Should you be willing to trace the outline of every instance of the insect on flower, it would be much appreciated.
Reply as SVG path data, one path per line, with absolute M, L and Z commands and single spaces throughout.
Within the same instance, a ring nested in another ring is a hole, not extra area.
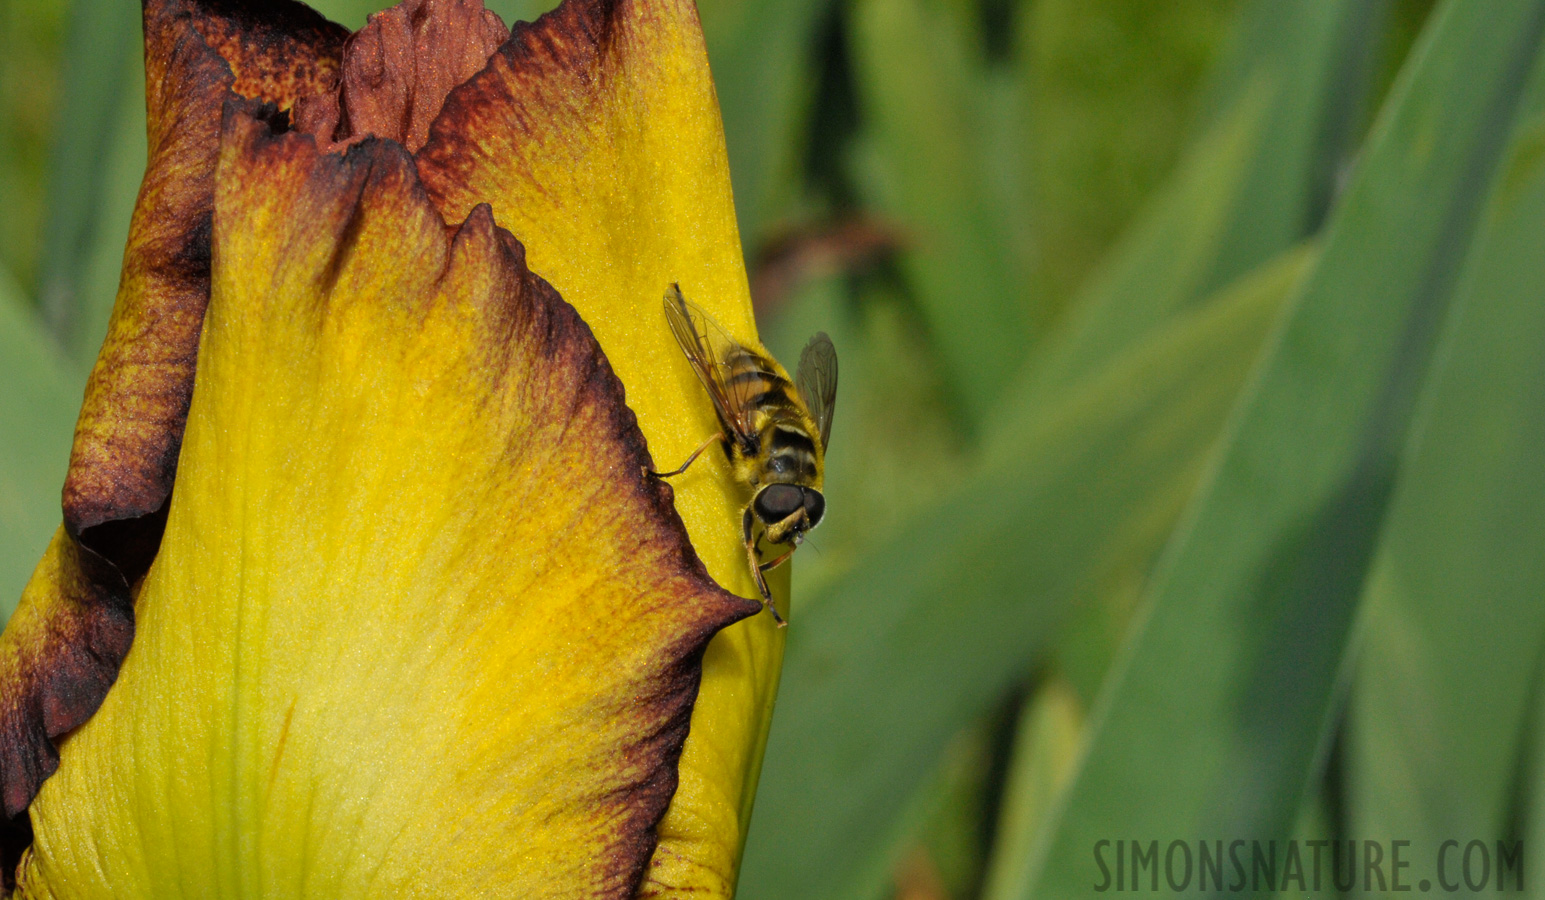
M 809 531 L 824 518 L 824 453 L 829 441 L 838 375 L 837 354 L 827 334 L 817 333 L 802 351 L 795 380 L 791 382 L 785 369 L 766 353 L 739 343 L 699 307 L 684 298 L 677 284 L 671 284 L 664 297 L 665 315 L 676 338 L 710 396 L 721 427 L 674 471 L 651 473 L 664 479 L 683 473 L 714 441 L 721 441 L 736 480 L 754 492 L 742 516 L 746 552 L 764 604 L 781 628 L 785 623 L 775 607 L 763 573 L 787 561 Z M 787 551 L 764 563 L 754 528 L 758 522 L 768 545 L 788 545 Z

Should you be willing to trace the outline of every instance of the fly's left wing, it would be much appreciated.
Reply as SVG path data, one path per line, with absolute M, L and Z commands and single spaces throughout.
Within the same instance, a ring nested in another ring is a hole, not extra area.
M 684 298 L 677 284 L 672 283 L 667 290 L 664 303 L 667 320 L 678 342 L 706 389 L 727 437 L 743 446 L 756 447 L 756 437 L 751 420 L 752 410 L 746 384 L 732 381 L 726 361 L 748 352 L 699 307 Z

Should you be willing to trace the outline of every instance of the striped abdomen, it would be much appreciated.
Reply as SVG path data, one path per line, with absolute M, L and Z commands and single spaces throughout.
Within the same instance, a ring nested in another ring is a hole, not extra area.
M 772 361 L 744 348 L 737 348 L 724 359 L 729 391 L 747 411 L 752 427 L 749 433 L 738 436 L 737 449 L 752 464 L 752 484 L 787 483 L 818 487 L 821 479 L 820 449 L 815 438 L 814 424 L 800 399 L 794 386 Z

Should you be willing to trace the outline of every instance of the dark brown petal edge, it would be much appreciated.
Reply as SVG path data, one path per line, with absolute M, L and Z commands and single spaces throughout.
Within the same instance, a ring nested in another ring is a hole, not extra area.
M 484 8 L 481 0 L 407 0 L 371 16 L 366 26 L 351 38 L 345 50 L 338 89 L 306 98 L 295 109 L 296 129 L 314 136 L 325 150 L 371 135 L 393 139 L 415 152 L 427 139 L 431 122 L 439 113 L 448 93 L 483 68 L 492 54 L 509 38 L 509 31 L 496 14 Z
M 62 498 L 64 524 L 22 603 L 0 642 L 0 792 L 10 827 L 0 830 L 0 860 L 12 860 L 31 839 L 21 815 L 58 762 L 53 740 L 81 724 L 99 707 L 127 651 L 133 634 L 132 594 L 158 548 L 191 393 L 199 334 L 209 293 L 211 214 L 222 105 L 235 89 L 286 108 L 301 96 L 334 86 L 346 30 L 290 0 L 145 0 L 144 12 L 149 159 L 132 221 L 119 291 L 106 340 L 88 382 Z
M 129 590 L 116 566 L 76 542 L 60 527 L 33 576 L 0 641 L 0 793 L 7 821 L 0 831 L 0 874 L 9 890 L 17 862 L 32 838 L 25 811 L 44 780 L 56 770 L 59 758 L 53 739 L 80 725 L 96 710 L 115 678 L 133 637 L 133 610 Z
M 491 170 L 498 171 L 506 145 L 526 143 L 549 122 L 586 121 L 586 110 L 607 80 L 606 63 L 618 33 L 630 20 L 647 17 L 652 12 L 633 0 L 567 0 L 534 22 L 517 22 L 509 37 L 480 72 L 450 92 L 430 129 L 428 141 L 417 153 L 419 169 L 430 194 L 446 216 L 461 216 L 475 201 L 476 188 Z

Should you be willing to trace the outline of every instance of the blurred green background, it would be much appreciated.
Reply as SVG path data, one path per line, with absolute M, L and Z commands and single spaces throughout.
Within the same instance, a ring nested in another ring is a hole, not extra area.
M 1406 884 L 1431 876 L 1441 840 L 1525 841 L 1526 893 L 1545 898 L 1545 711 L 1540 652 L 1545 629 L 1545 3 L 1473 0 L 699 0 L 727 133 L 743 240 L 766 343 L 788 361 L 814 329 L 830 331 L 842 357 L 842 391 L 827 472 L 831 514 L 798 557 L 786 669 L 740 885 L 744 900 L 1009 900 L 1094 894 L 1096 841 L 1351 839 L 1412 842 Z M 9 609 L 51 532 L 84 374 L 103 335 L 144 153 L 137 8 L 124 0 L 5 0 L 0 28 L 0 601 Z M 367 0 L 315 4 L 352 28 L 376 5 Z M 532 17 L 550 3 L 490 2 L 507 19 Z

